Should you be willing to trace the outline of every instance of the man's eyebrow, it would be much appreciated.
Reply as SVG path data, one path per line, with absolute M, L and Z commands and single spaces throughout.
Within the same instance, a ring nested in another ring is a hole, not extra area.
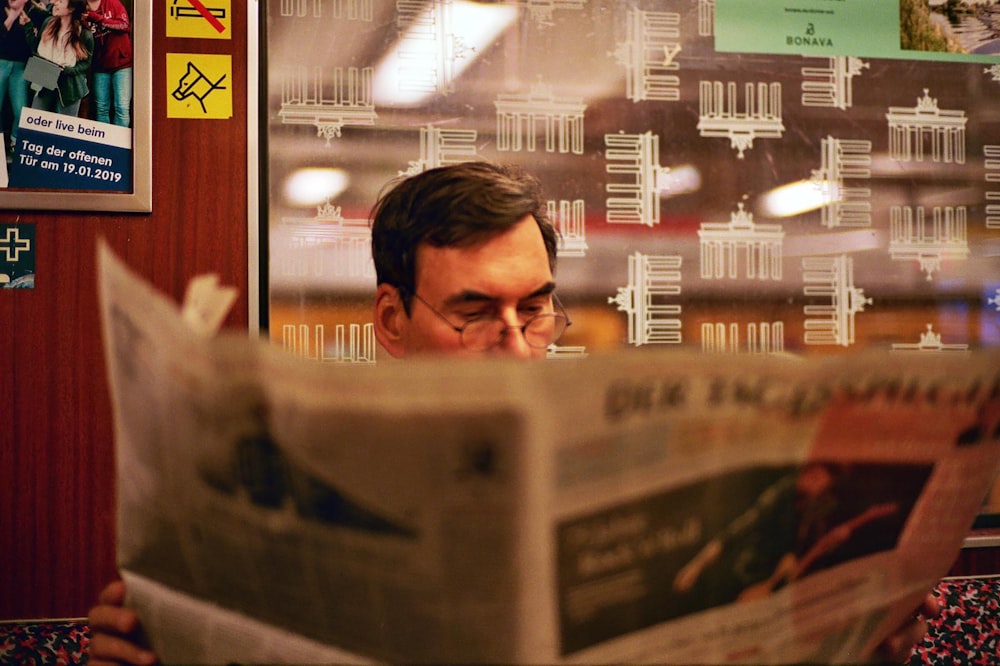
M 527 300 L 542 296 L 548 296 L 554 293 L 556 286 L 555 281 L 548 281 L 539 288 L 532 292 L 522 300 Z
M 447 306 L 451 306 L 469 303 L 492 302 L 498 300 L 496 297 L 485 293 L 473 290 L 463 290 L 445 299 L 444 304 Z M 551 295 L 555 290 L 556 286 L 554 281 L 548 281 L 541 286 L 519 300 L 524 301 L 539 297 Z

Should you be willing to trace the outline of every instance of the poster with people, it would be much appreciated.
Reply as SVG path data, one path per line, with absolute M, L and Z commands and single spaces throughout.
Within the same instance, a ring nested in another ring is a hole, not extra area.
M 133 30 L 132 0 L 3 0 L 4 8 L 0 30 L 0 118 L 9 188 L 125 192 L 132 192 Z

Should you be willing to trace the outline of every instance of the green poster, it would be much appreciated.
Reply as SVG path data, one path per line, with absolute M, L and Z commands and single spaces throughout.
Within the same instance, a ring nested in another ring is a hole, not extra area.
M 998 63 L 1000 58 L 1000 32 L 991 28 L 1000 23 L 1000 0 L 961 0 L 954 2 L 933 0 L 716 0 L 715 19 L 716 50 L 721 51 L 791 54 L 818 56 L 846 55 L 872 57 Z

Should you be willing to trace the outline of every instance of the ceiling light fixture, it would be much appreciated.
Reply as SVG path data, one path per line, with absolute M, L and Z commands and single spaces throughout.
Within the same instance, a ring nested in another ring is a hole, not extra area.
M 403 106 L 418 106 L 436 94 L 446 94 L 455 80 L 518 18 L 518 6 L 500 3 L 492 4 L 455 0 L 451 2 L 432 2 L 419 17 L 414 20 L 376 67 L 373 92 L 376 105 Z
M 284 181 L 284 195 L 288 204 L 295 207 L 307 207 L 318 206 L 335 198 L 347 188 L 349 180 L 348 174 L 342 169 L 336 168 L 305 167 L 294 170 Z
M 763 194 L 758 201 L 757 210 L 763 217 L 791 217 L 811 211 L 840 200 L 839 188 L 836 183 L 828 181 L 800 180 L 777 187 Z

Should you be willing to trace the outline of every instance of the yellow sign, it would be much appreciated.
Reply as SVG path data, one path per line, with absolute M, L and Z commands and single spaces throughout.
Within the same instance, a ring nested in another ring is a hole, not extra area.
M 166 64 L 167 100 L 167 118 L 206 118 L 219 119 L 232 117 L 232 59 L 231 55 L 168 53 Z
M 166 0 L 167 15 L 166 20 L 166 37 L 172 37 L 214 39 L 231 39 L 231 0 Z

